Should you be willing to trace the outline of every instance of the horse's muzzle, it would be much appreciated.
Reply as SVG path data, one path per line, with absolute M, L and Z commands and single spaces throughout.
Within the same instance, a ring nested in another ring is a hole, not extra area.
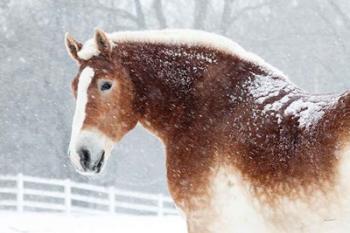
M 100 173 L 105 160 L 105 153 L 104 149 L 101 153 L 98 153 L 101 155 L 96 156 L 92 156 L 90 151 L 87 149 L 83 147 L 84 148 L 80 148 L 77 153 L 79 157 L 79 161 L 83 172 L 92 173 Z M 96 158 L 97 156 L 97 160 L 91 159 L 95 157 Z
M 69 148 L 69 156 L 72 163 L 78 172 L 84 175 L 92 175 L 96 174 L 101 173 L 108 158 L 111 152 L 112 146 L 112 141 L 102 134 L 96 131 L 88 130 L 84 130 L 75 135 L 77 136 L 72 138 Z

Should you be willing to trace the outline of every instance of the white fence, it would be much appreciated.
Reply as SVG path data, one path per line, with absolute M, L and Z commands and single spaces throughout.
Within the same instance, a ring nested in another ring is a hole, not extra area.
M 161 194 L 152 194 L 123 190 L 112 187 L 106 188 L 106 187 L 74 182 L 68 179 L 64 180 L 48 179 L 26 176 L 19 174 L 16 176 L 0 176 L 0 210 L 14 210 L 19 212 L 42 211 L 73 213 L 104 214 L 108 213 L 113 214 L 121 213 L 126 214 L 132 214 L 155 215 L 161 216 L 166 215 L 177 215 L 177 212 L 170 198 Z

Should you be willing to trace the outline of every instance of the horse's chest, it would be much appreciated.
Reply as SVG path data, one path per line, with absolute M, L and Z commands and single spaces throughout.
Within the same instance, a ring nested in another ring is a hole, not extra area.
M 277 232 L 296 233 L 311 233 L 315 232 L 320 233 L 338 233 L 350 231 L 350 221 L 346 221 L 350 218 L 350 212 L 345 211 L 347 208 L 340 207 L 339 203 L 332 204 L 333 199 L 318 198 L 316 194 L 311 203 L 300 200 L 281 200 L 276 207 L 272 207 L 255 197 L 249 190 L 249 186 L 242 180 L 224 170 L 217 173 L 211 182 L 208 198 L 207 205 L 190 213 L 193 229 L 200 229 L 201 232 L 216 233 L 241 233 L 245 232 L 254 233 L 273 233 Z M 346 201 L 342 204 L 348 205 L 350 201 Z M 196 202 L 196 197 L 191 201 Z

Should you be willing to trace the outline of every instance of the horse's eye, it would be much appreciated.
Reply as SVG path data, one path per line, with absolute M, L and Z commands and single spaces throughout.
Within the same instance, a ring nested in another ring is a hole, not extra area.
M 100 86 L 101 91 L 105 91 L 110 89 L 112 86 L 113 85 L 109 82 L 104 82 L 101 86 L 101 88 Z

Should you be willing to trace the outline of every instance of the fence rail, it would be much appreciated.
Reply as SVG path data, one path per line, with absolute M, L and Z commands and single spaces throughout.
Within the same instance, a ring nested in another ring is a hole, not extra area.
M 164 215 L 178 215 L 176 209 L 171 199 L 163 194 L 153 194 L 124 190 L 111 187 L 106 187 L 75 182 L 68 179 L 64 180 L 33 177 L 20 174 L 14 176 L 0 175 L 0 210 L 15 210 L 19 212 L 42 211 L 73 213 L 104 214 L 104 213 L 115 214 L 119 213 L 153 215 L 163 216 Z

